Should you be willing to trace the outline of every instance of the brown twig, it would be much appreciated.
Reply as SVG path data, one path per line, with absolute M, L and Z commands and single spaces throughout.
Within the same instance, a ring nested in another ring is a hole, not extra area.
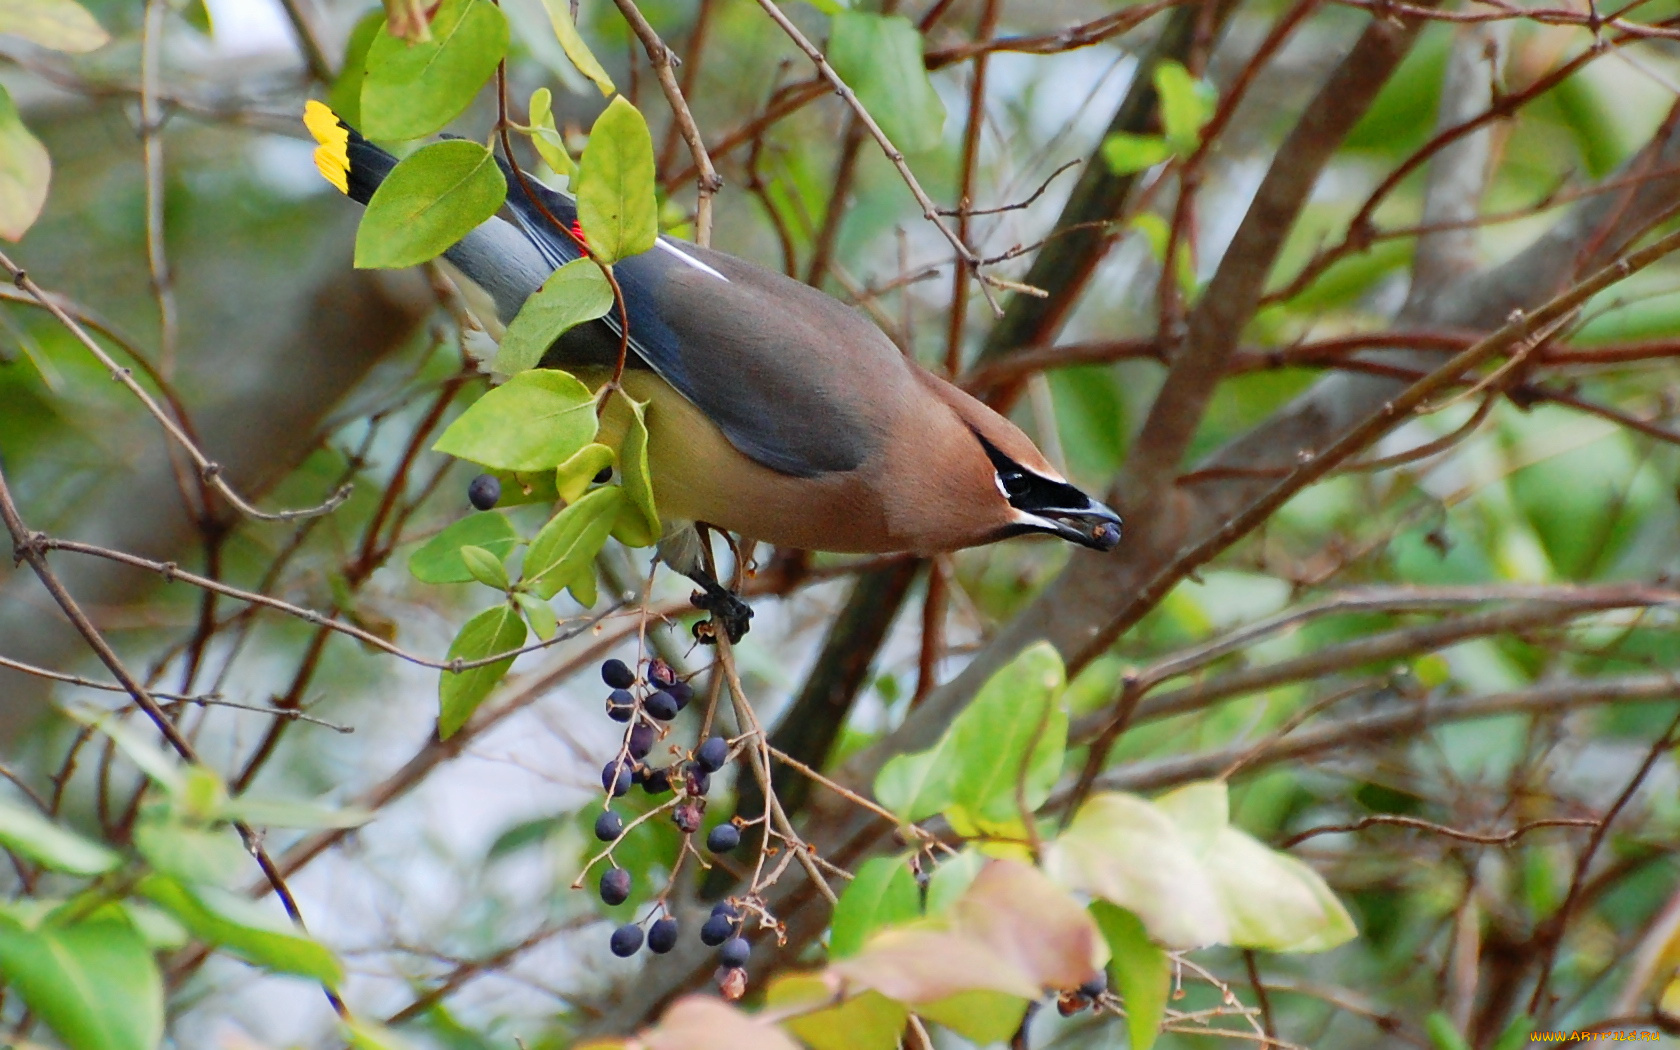
M 696 242 L 703 247 L 709 246 L 712 228 L 712 198 L 722 187 L 723 181 L 716 171 L 674 71 L 675 56 L 646 20 L 633 0 L 615 0 L 618 9 L 641 42 L 673 114 L 673 119 L 689 149 L 697 172 Z
M 16 560 L 27 562 L 40 582 L 91 650 L 128 693 L 174 751 L 190 764 L 202 764 L 193 747 L 142 683 L 131 672 L 51 569 L 38 535 L 27 528 L 14 502 L 3 471 L 0 467 L 0 520 L 10 535 Z M 231 821 L 246 850 L 255 858 L 267 880 L 268 888 L 276 895 L 293 924 L 304 929 L 303 918 L 282 874 L 278 871 L 255 830 L 243 821 Z M 335 991 L 324 985 L 322 990 L 339 1017 L 349 1019 L 348 1009 Z
M 1290 837 L 1280 844 L 1280 849 L 1289 849 L 1306 840 L 1320 835 L 1354 833 L 1376 826 L 1397 826 L 1426 832 L 1478 845 L 1508 846 L 1535 830 L 1553 827 L 1598 827 L 1602 821 L 1585 818 L 1549 818 L 1525 822 L 1508 831 L 1497 833 L 1475 833 L 1416 818 L 1398 815 L 1383 814 L 1366 817 L 1352 823 L 1315 826 Z
M 0 264 L 13 284 L 33 297 L 93 355 L 113 378 L 129 390 L 159 423 L 170 437 L 192 459 L 201 480 L 213 487 L 241 514 L 258 520 L 271 521 L 293 520 L 331 512 L 348 497 L 348 490 L 340 490 L 318 507 L 265 513 L 247 502 L 222 479 L 220 465 L 208 459 L 189 435 L 134 378 L 130 370 L 119 366 L 73 317 L 69 314 L 4 253 L 0 251 Z

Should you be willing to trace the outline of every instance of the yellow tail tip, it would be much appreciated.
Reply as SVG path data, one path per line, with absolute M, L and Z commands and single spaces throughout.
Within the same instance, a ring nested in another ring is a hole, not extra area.
M 348 194 L 348 130 L 335 113 L 326 105 L 316 100 L 309 100 L 304 107 L 304 124 L 318 144 L 314 154 L 314 162 L 321 175 L 342 193 Z

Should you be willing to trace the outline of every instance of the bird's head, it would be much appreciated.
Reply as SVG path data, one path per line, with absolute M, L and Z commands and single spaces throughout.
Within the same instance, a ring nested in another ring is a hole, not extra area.
M 985 542 L 1034 533 L 1050 534 L 1090 549 L 1105 552 L 1115 549 L 1121 539 L 1121 517 L 1112 509 L 1067 481 L 1020 429 L 993 409 L 951 385 L 934 379 L 933 390 L 950 407 L 967 432 L 975 447 L 962 455 L 960 470 L 986 523 Z
M 996 488 L 1013 512 L 1014 520 L 1003 527 L 999 537 L 1036 533 L 1047 533 L 1091 549 L 1104 552 L 1114 549 L 1121 539 L 1121 519 L 1115 511 L 1063 479 L 1045 464 L 1036 466 L 1021 462 L 999 449 L 982 435 L 976 434 L 993 469 Z

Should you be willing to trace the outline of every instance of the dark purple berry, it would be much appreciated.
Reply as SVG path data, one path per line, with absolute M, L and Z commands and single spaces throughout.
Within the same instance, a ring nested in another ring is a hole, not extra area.
M 659 769 L 647 769 L 642 780 L 642 786 L 649 795 L 659 795 L 673 790 L 670 777 L 670 768 L 661 768 Z
M 731 823 L 724 823 L 714 827 L 708 835 L 706 842 L 707 849 L 715 853 L 727 853 L 734 850 L 740 845 L 741 837 L 739 829 Z
M 652 748 L 656 738 L 656 732 L 653 727 L 643 722 L 632 727 L 628 736 L 627 749 L 630 756 L 637 759 L 644 759 Z
M 697 831 L 701 825 L 701 812 L 698 806 L 691 803 L 685 803 L 676 807 L 673 813 L 673 818 L 678 827 L 686 834 L 691 834 Z
M 685 767 L 684 772 L 687 793 L 697 797 L 703 796 L 709 791 L 710 781 L 710 775 L 701 769 L 695 763 L 690 763 Z
M 722 965 L 728 968 L 737 968 L 745 966 L 750 956 L 751 946 L 745 938 L 737 936 L 726 941 L 721 947 L 719 953 L 719 958 Z
M 722 900 L 714 904 L 710 912 L 711 916 L 723 915 L 732 920 L 740 918 L 741 912 L 730 900 Z
M 715 736 L 703 742 L 694 753 L 696 764 L 707 773 L 715 772 L 723 767 L 727 760 L 729 751 L 728 741 L 719 736 Z
M 614 867 L 602 875 L 599 886 L 600 897 L 607 905 L 612 906 L 620 904 L 627 900 L 630 894 L 632 883 L 631 873 L 626 869 Z
M 647 935 L 647 944 L 650 950 L 656 954 L 664 954 L 672 950 L 676 945 L 679 933 L 678 921 L 671 917 L 665 917 L 655 922 L 650 928 Z
M 480 474 L 470 482 L 467 492 L 469 501 L 474 508 L 481 511 L 488 511 L 496 506 L 501 496 L 501 485 L 499 479 L 489 474 Z
M 604 811 L 597 817 L 594 827 L 594 835 L 602 842 L 613 842 L 619 837 L 623 830 L 624 824 L 622 817 L 617 813 L 610 811 Z
M 629 722 L 635 714 L 636 704 L 635 698 L 627 689 L 614 689 L 607 699 L 606 706 L 608 717 L 617 722 L 624 723 Z
M 735 920 L 727 915 L 715 914 L 703 924 L 700 933 L 700 937 L 703 943 L 710 947 L 717 947 L 727 941 L 734 936 L 736 927 Z
M 631 922 L 615 929 L 610 939 L 610 946 L 614 955 L 623 958 L 631 957 L 641 948 L 643 941 L 643 933 L 640 927 Z
M 666 689 L 676 682 L 676 676 L 669 666 L 662 660 L 656 658 L 649 665 L 649 681 L 658 689 Z
M 633 781 L 633 766 L 627 761 L 613 759 L 603 768 L 601 780 L 604 789 L 613 797 L 621 797 L 629 791 Z
M 1108 990 L 1108 978 L 1105 972 L 1080 985 L 1076 993 L 1087 999 L 1094 1000 L 1099 998 Z
M 603 663 L 601 670 L 603 680 L 610 687 L 616 689 L 628 689 L 635 683 L 635 675 L 623 661 L 616 659 L 609 659 Z
M 694 692 L 692 688 L 688 683 L 678 681 L 664 688 L 676 701 L 679 711 L 686 708 L 693 698 Z
M 677 716 L 679 709 L 677 702 L 668 692 L 662 690 L 651 693 L 644 701 L 643 706 L 650 717 L 661 721 L 669 721 Z

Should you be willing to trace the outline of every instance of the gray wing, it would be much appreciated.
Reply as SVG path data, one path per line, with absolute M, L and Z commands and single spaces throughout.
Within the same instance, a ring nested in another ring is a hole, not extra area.
M 613 270 L 625 295 L 634 361 L 656 372 L 719 427 L 734 447 L 756 462 L 786 475 L 805 477 L 854 470 L 879 446 L 882 406 L 871 402 L 891 397 L 912 379 L 903 357 L 882 332 L 855 311 L 813 288 L 731 256 L 663 238 L 653 250 L 617 262 Z M 577 246 L 542 214 L 543 209 L 568 226 L 576 219 L 572 199 L 533 183 L 543 208 L 536 207 L 515 178 L 510 177 L 508 204 L 531 241 L 555 267 L 580 256 Z M 609 364 L 616 360 L 621 330 L 616 312 L 601 321 L 578 327 L 559 339 L 544 360 L 554 365 Z

